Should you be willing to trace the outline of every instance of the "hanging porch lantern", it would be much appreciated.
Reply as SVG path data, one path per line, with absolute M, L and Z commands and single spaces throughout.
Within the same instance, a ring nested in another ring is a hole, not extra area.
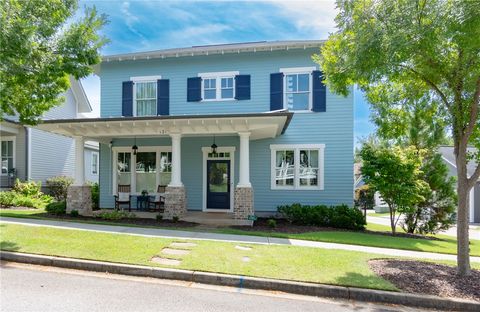
M 212 154 L 216 154 L 217 152 L 217 147 L 218 147 L 215 143 L 215 135 L 213 139 L 213 144 L 211 146 L 211 152 Z
M 137 155 L 138 147 L 136 144 L 136 136 L 134 139 L 134 146 L 133 144 L 132 149 L 133 155 Z

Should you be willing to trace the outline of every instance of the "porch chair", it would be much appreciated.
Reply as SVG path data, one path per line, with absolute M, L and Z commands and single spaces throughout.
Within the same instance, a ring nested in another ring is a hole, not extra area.
M 148 204 L 154 205 L 153 206 L 153 209 L 162 212 L 164 211 L 165 199 L 166 186 L 164 185 L 159 185 L 157 189 L 157 193 L 155 196 L 154 200 Z
M 118 210 L 120 209 L 120 205 L 124 204 L 125 205 L 129 204 L 128 205 L 128 210 L 131 211 L 131 199 L 132 195 L 131 194 L 131 189 L 130 185 L 118 185 L 117 191 L 117 195 L 114 195 L 115 199 L 115 209 Z

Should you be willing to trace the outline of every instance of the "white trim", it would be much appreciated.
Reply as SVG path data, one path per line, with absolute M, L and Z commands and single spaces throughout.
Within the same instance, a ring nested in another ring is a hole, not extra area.
M 207 154 L 211 151 L 211 147 L 202 147 L 203 160 L 202 177 L 202 212 L 233 212 L 234 198 L 234 158 L 236 147 L 217 147 L 217 153 L 229 152 L 231 157 L 217 158 L 209 158 Z M 230 209 L 211 209 L 207 208 L 207 187 L 206 183 L 207 175 L 207 160 L 230 160 Z
M 271 190 L 324 190 L 324 156 L 325 144 L 270 144 L 271 156 Z M 300 186 L 299 168 L 300 150 L 318 150 L 318 168 L 319 172 L 318 179 L 318 185 L 314 186 Z M 294 186 L 276 186 L 276 165 L 276 150 L 293 150 L 295 162 L 294 163 Z
M 312 72 L 317 68 L 314 66 L 310 67 L 306 67 L 284 68 L 279 68 L 279 72 L 283 73 L 283 105 L 284 109 L 288 110 L 286 86 L 286 75 L 305 74 L 309 74 L 309 101 L 307 110 L 291 110 L 297 113 L 311 113 L 313 106 L 313 85 Z
M 198 77 L 202 77 L 201 84 L 201 98 L 202 98 L 201 102 L 206 102 L 227 101 L 234 101 L 236 96 L 235 91 L 235 84 L 236 86 L 235 77 L 237 75 L 239 75 L 239 71 L 231 71 L 227 72 L 218 72 L 198 73 Z M 232 98 L 221 98 L 221 78 L 232 78 L 233 82 L 232 81 L 233 94 Z M 215 79 L 215 85 L 216 95 L 215 99 L 205 99 L 204 90 L 204 79 Z
M 12 156 L 12 163 L 13 169 L 15 169 L 18 173 L 16 166 L 16 142 L 16 136 L 2 136 L 0 139 L 0 166 L 1 164 L 1 142 L 6 141 L 12 141 L 12 151 L 13 149 Z M 2 173 L 0 167 L 0 176 L 8 176 L 8 167 L 7 169 L 7 173 Z
M 300 67 L 284 68 L 280 68 L 279 71 L 285 74 L 291 74 L 302 73 L 311 72 L 318 69 L 317 68 L 316 66 L 312 66 L 310 67 Z
M 117 146 L 111 148 L 112 154 L 112 195 L 117 195 L 117 169 L 118 153 L 121 152 L 127 153 L 131 153 L 130 160 L 131 175 L 130 179 L 131 193 L 133 195 L 141 195 L 141 192 L 136 192 L 136 155 L 133 154 L 131 147 L 127 146 Z M 160 163 L 159 158 L 161 152 L 171 152 L 172 150 L 171 146 L 139 146 L 137 152 L 156 152 L 156 160 L 157 164 L 156 177 L 156 184 L 158 185 L 160 181 L 160 176 L 158 168 L 158 164 Z
M 137 82 L 151 82 L 156 81 L 163 78 L 162 77 L 161 75 L 155 75 L 153 76 L 138 76 L 130 77 L 130 81 Z

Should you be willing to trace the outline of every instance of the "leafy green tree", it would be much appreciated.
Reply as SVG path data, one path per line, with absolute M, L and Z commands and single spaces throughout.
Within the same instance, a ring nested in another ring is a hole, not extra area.
M 378 146 L 366 143 L 364 144 L 360 153 L 363 165 L 361 171 L 366 183 L 380 194 L 389 208 L 392 234 L 396 235 L 396 228 L 401 214 L 411 212 L 417 203 L 424 200 L 423 196 L 429 189 L 428 184 L 421 179 L 421 170 L 422 158 L 417 149 L 413 146 L 404 148 L 397 146 L 392 147 Z
M 453 138 L 457 172 L 458 211 L 457 209 L 458 273 L 463 276 L 470 274 L 469 243 L 468 225 L 469 221 L 468 207 L 469 191 L 480 177 L 480 152 L 474 155 L 467 153 L 468 143 L 480 148 L 480 121 L 479 114 L 480 92 L 480 6 L 478 1 L 458 0 L 385 0 L 381 1 L 365 0 L 336 0 L 340 13 L 336 16 L 337 30 L 322 47 L 320 55 L 314 55 L 314 60 L 320 63 L 327 84 L 333 91 L 346 95 L 349 91 L 349 86 L 356 83 L 367 95 L 378 87 L 385 88 L 390 84 L 399 85 L 415 94 L 432 97 L 438 104 L 439 110 L 445 111 L 445 123 L 451 130 Z M 474 158 L 479 164 L 471 177 L 467 176 L 467 161 Z
M 27 124 L 36 124 L 43 113 L 62 103 L 64 99 L 60 95 L 69 88 L 69 76 L 79 79 L 87 76 L 93 72 L 92 66 L 100 62 L 99 49 L 108 41 L 98 33 L 107 20 L 105 15 L 98 15 L 95 8 L 86 8 L 84 17 L 77 20 L 72 19 L 78 8 L 77 0 L 0 0 L 0 120 L 6 115 L 19 115 L 20 122 Z

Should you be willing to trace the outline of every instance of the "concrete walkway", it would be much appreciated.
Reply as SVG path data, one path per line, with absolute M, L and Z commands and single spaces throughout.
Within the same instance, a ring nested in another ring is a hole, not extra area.
M 56 228 L 81 230 L 120 234 L 136 235 L 148 237 L 157 237 L 183 239 L 220 241 L 242 243 L 280 245 L 288 245 L 315 248 L 335 249 L 339 250 L 356 251 L 383 255 L 435 260 L 447 260 L 456 261 L 456 256 L 452 255 L 435 253 L 375 247 L 334 243 L 319 242 L 293 239 L 240 235 L 200 232 L 134 227 L 96 224 L 68 222 L 48 220 L 1 217 L 0 223 L 5 223 L 26 225 L 33 226 L 44 226 Z M 480 257 L 470 257 L 471 262 L 480 262 Z

